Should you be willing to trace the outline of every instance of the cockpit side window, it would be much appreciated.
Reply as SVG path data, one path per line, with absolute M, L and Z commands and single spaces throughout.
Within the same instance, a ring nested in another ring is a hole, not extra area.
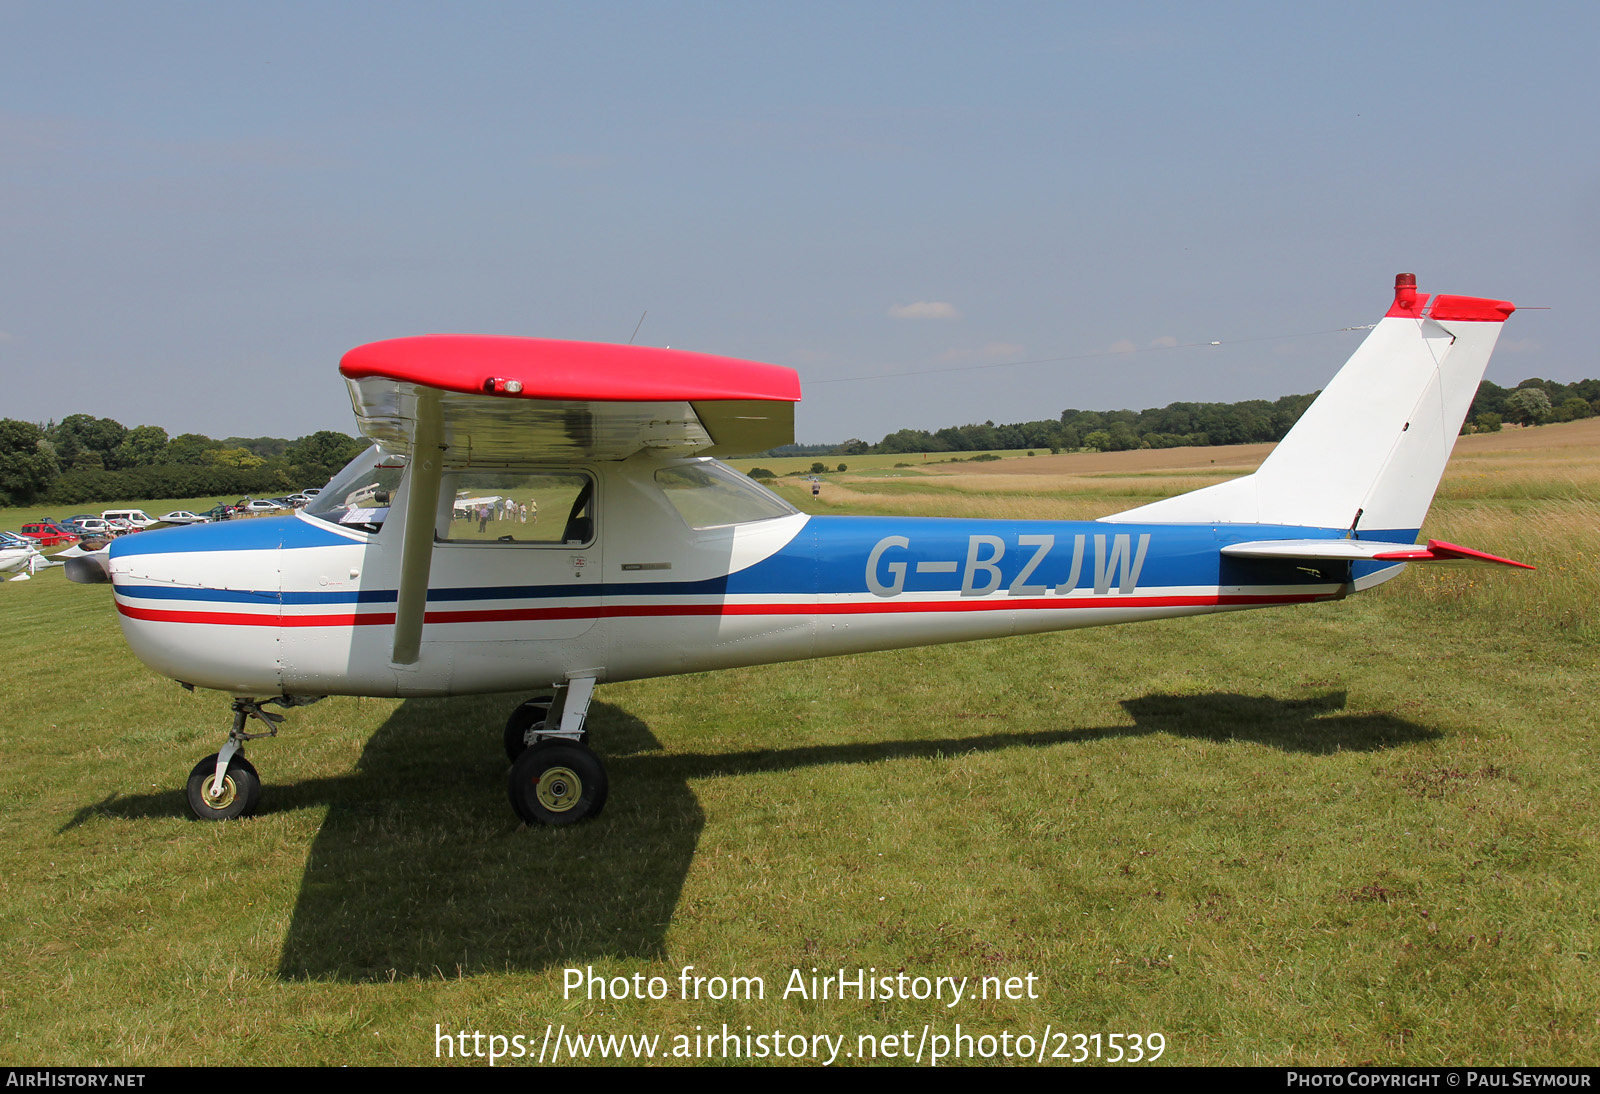
M 591 476 L 583 471 L 510 469 L 496 470 L 476 468 L 453 475 L 454 498 L 447 527 L 440 529 L 439 541 L 457 544 L 514 544 L 555 546 L 586 546 L 595 540 L 595 483 Z
M 796 513 L 795 509 L 745 476 L 713 460 L 707 460 L 660 469 L 655 472 L 656 483 L 672 506 L 692 529 L 704 530 L 778 518 Z

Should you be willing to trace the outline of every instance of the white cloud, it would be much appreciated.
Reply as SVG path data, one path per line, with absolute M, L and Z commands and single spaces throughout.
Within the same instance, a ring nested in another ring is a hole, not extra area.
M 888 316 L 899 319 L 959 319 L 961 313 L 949 302 L 919 301 L 911 304 L 892 306 L 888 311 Z
M 1119 353 L 1132 353 L 1136 352 L 1138 348 L 1136 344 L 1128 339 L 1120 339 L 1109 347 L 1110 352 Z

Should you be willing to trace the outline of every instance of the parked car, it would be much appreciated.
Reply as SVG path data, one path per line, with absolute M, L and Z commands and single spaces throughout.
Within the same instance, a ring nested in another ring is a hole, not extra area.
M 158 519 L 162 522 L 173 524 L 189 524 L 210 522 L 211 517 L 184 510 L 180 510 L 166 513 Z
M 119 509 L 103 511 L 100 518 L 108 522 L 123 521 L 135 528 L 141 530 L 157 523 L 155 519 L 150 517 L 141 509 Z
M 104 538 L 114 534 L 106 521 L 97 517 L 83 516 L 74 519 L 74 523 L 83 530 L 84 537 Z
M 224 504 L 213 507 L 206 515 L 209 521 L 224 521 L 230 519 L 234 514 L 233 507 Z
M 276 502 L 267 500 L 251 501 L 244 506 L 245 511 L 254 514 L 277 512 L 282 511 L 285 507 Z
M 75 533 L 69 531 L 52 521 L 38 521 L 22 525 L 22 535 L 38 540 L 42 547 L 70 546 L 78 542 L 80 537 Z

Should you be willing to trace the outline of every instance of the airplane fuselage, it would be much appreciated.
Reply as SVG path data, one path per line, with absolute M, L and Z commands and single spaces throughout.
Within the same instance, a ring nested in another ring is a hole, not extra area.
M 1279 538 L 1339 538 L 1342 530 L 1256 525 L 1128 524 L 960 519 L 782 515 L 697 529 L 662 498 L 657 472 L 710 461 L 640 460 L 562 468 L 593 478 L 596 518 L 577 541 L 525 543 L 526 513 L 491 512 L 475 525 L 486 537 L 469 543 L 440 538 L 434 547 L 420 656 L 414 664 L 395 664 L 390 655 L 399 577 L 399 516 L 372 532 L 303 514 L 149 532 L 116 541 L 109 564 L 119 616 L 130 647 L 152 668 L 185 683 L 245 696 L 348 694 L 406 696 L 528 691 L 583 674 L 614 681 L 765 663 L 1328 599 L 1395 573 L 1396 566 L 1327 561 L 1314 566 L 1229 558 L 1219 553 L 1228 543 Z M 1409 544 L 1413 530 L 1382 535 Z

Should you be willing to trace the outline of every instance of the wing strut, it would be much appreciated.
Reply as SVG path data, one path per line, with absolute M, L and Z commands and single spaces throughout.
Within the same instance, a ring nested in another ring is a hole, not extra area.
M 438 391 L 422 388 L 417 394 L 411 441 L 411 455 L 393 642 L 392 660 L 395 665 L 413 665 L 419 660 L 422 629 L 425 615 L 443 466 L 443 423 Z

